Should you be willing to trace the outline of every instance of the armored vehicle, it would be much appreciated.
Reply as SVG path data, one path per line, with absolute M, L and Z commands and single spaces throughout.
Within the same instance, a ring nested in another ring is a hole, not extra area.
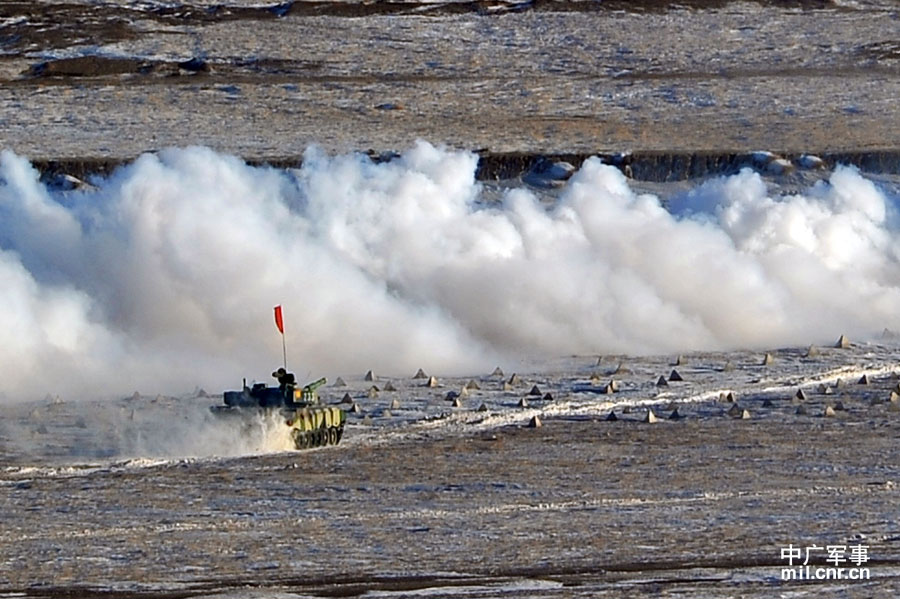
M 248 387 L 245 380 L 241 391 L 225 391 L 223 395 L 224 405 L 213 406 L 212 410 L 218 414 L 256 414 L 260 412 L 275 412 L 290 429 L 290 436 L 297 450 L 336 444 L 341 440 L 346 419 L 346 413 L 338 407 L 322 405 L 318 398 L 317 389 L 326 383 L 325 377 L 299 388 L 293 385 L 281 387 L 270 387 L 261 382 Z

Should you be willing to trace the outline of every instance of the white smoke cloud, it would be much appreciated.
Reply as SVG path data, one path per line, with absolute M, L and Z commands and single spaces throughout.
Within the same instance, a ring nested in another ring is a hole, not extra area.
M 375 371 L 404 376 L 421 366 L 439 373 L 477 373 L 523 356 L 550 356 L 579 352 L 662 352 L 811 343 L 846 334 L 860 336 L 899 326 L 900 294 L 895 210 L 886 194 L 851 168 L 838 168 L 828 181 L 797 195 L 778 196 L 752 171 L 712 180 L 662 206 L 658 197 L 634 193 L 618 170 L 590 159 L 570 181 L 556 205 L 548 209 L 524 188 L 508 191 L 500 206 L 481 201 L 481 187 L 474 179 L 477 157 L 419 143 L 394 162 L 376 165 L 361 155 L 327 156 L 312 148 L 298 171 L 257 168 L 204 148 L 173 149 L 142 157 L 85 192 L 48 191 L 25 159 L 5 151 L 0 158 L 0 318 L 5 336 L 0 352 L 0 388 L 7 397 L 106 395 L 234 388 L 242 376 L 264 378 L 281 360 L 281 343 L 272 318 L 272 305 L 284 304 L 289 365 L 301 377 Z

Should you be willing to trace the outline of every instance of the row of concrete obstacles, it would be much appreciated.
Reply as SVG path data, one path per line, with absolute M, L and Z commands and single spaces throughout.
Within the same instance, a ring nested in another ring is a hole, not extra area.
M 434 376 L 429 376 L 423 369 L 419 368 L 415 374 L 411 378 L 414 380 L 421 380 L 425 379 L 429 382 L 437 382 L 437 378 Z M 378 378 L 371 369 L 366 372 L 363 378 L 364 381 L 369 382 L 375 382 Z M 489 376 L 494 377 L 504 377 L 505 375 L 498 365 Z M 335 387 L 342 387 L 347 385 L 343 378 L 338 376 L 332 386 Z M 511 378 L 518 380 L 518 376 L 514 374 Z
M 723 414 L 733 419 L 747 420 L 753 417 L 749 410 L 738 403 L 733 392 L 729 391 L 720 393 L 719 400 L 733 405 Z M 808 415 L 809 411 L 804 403 L 809 398 L 802 388 L 797 390 L 792 400 L 796 406 L 795 414 L 800 415 Z M 839 412 L 847 411 L 844 404 L 839 400 L 834 403 L 826 404 L 822 411 L 822 417 L 836 417 Z M 888 401 L 890 411 L 900 411 L 900 382 L 891 391 Z M 646 423 L 654 423 L 660 420 L 652 408 L 648 408 L 642 420 Z M 670 413 L 667 420 L 679 420 L 686 418 L 680 413 L 677 405 L 670 405 Z M 540 417 L 535 414 L 530 420 L 528 426 L 534 429 L 543 426 Z M 609 412 L 605 420 L 611 422 L 620 420 L 614 410 Z M 764 408 L 772 408 L 775 404 L 767 397 L 760 405 Z M 527 399 L 523 397 L 517 406 L 524 408 L 529 406 Z M 866 385 L 871 384 L 866 374 L 857 383 Z M 820 385 L 820 393 L 829 394 L 830 387 Z M 540 392 L 535 384 L 530 394 L 540 396 Z M 549 392 L 542 396 L 543 400 L 552 401 L 552 396 Z M 483 402 L 477 410 L 487 411 L 487 406 Z M 623 413 L 630 413 L 632 408 L 627 405 Z M 398 403 L 395 399 L 391 407 L 396 410 Z M 453 407 L 461 407 L 457 397 Z M 876 398 L 871 403 L 875 405 L 882 402 Z M 836 383 L 837 387 L 843 387 L 839 378 Z
M 751 419 L 750 411 L 735 403 L 725 414 L 731 418 L 736 419 Z M 645 413 L 641 421 L 645 423 L 655 423 L 661 419 L 652 408 L 648 408 Z M 678 407 L 677 406 L 670 408 L 670 412 L 666 419 L 675 421 L 684 419 L 686 417 L 680 413 Z M 606 422 L 616 422 L 620 420 L 613 409 L 604 419 Z M 628 414 L 631 410 L 623 410 L 623 414 Z
M 430 376 L 420 367 L 412 377 L 413 380 L 425 380 L 425 387 L 438 387 L 438 380 L 434 375 Z M 846 349 L 852 346 L 846 335 L 841 335 L 833 347 Z M 629 374 L 632 372 L 620 361 L 612 374 Z M 761 365 L 770 365 L 774 363 L 775 358 L 773 354 L 767 352 L 762 359 Z M 521 383 L 520 377 L 514 373 L 505 384 L 511 387 Z M 805 354 L 806 358 L 819 355 L 819 349 L 811 344 Z M 673 369 L 669 377 L 669 382 L 684 380 L 678 371 Z M 368 370 L 364 376 L 366 382 L 376 382 L 376 376 L 372 370 Z M 682 355 L 678 355 L 673 365 L 680 366 L 688 364 L 688 360 Z M 505 377 L 503 370 L 498 365 L 491 374 L 490 377 Z M 331 386 L 336 387 L 346 386 L 344 379 L 339 376 Z M 591 381 L 596 384 L 599 375 L 594 374 Z M 601 355 L 597 360 L 597 366 L 601 365 L 603 359 Z M 729 365 L 733 366 L 729 360 L 725 366 L 727 370 Z
M 720 393 L 719 401 L 734 404 L 723 414 L 734 419 L 750 419 L 752 416 L 749 410 L 739 405 L 732 391 Z M 900 412 L 900 382 L 891 391 L 888 400 L 883 400 L 878 397 L 873 397 L 869 404 L 873 406 L 887 402 L 889 411 Z M 808 399 L 808 394 L 800 387 L 791 399 L 791 403 L 796 406 L 795 415 L 808 415 L 810 411 L 805 403 Z M 847 411 L 842 401 L 838 400 L 832 403 L 825 404 L 820 414 L 824 417 L 836 417 L 838 413 Z M 646 423 L 654 423 L 660 420 L 652 408 L 648 408 L 642 420 Z M 671 411 L 668 420 L 679 420 L 685 417 L 678 412 L 678 407 L 669 405 Z M 818 391 L 822 394 L 829 395 L 833 393 L 832 388 L 823 384 L 819 384 Z M 770 398 L 765 398 L 761 404 L 762 408 L 771 408 L 775 405 Z M 863 385 L 868 385 L 872 382 L 865 373 L 856 384 Z M 614 422 L 619 420 L 614 411 L 610 411 L 605 420 L 610 422 Z M 834 385 L 839 388 L 845 387 L 839 378 Z M 627 405 L 623 413 L 629 413 L 632 408 Z
M 734 419 L 750 419 L 751 415 L 748 409 L 739 406 L 736 401 L 733 392 L 729 392 L 720 394 L 720 400 L 734 404 L 725 414 Z M 685 382 L 684 377 L 673 367 L 668 377 L 660 375 L 655 383 L 658 388 L 668 386 L 670 382 Z M 842 402 L 837 402 L 833 405 L 826 405 L 822 416 L 831 417 L 844 409 Z M 833 347 L 839 349 L 846 349 L 852 346 L 846 335 L 841 335 Z M 642 422 L 653 423 L 660 420 L 651 407 L 645 414 Z M 810 344 L 803 357 L 810 358 L 819 356 L 821 352 L 816 346 Z M 760 366 L 769 366 L 775 363 L 775 357 L 772 353 L 766 352 L 761 361 Z M 688 364 L 688 359 L 679 354 L 674 361 L 673 366 L 683 366 Z M 676 407 L 670 411 L 669 420 L 679 420 L 683 418 Z M 734 371 L 734 364 L 729 360 L 724 364 L 723 371 Z M 610 411 L 605 421 L 615 421 L 619 420 L 614 411 Z M 870 383 L 869 377 L 865 374 L 859 379 L 858 384 L 866 385 Z M 820 388 L 820 393 L 829 394 L 833 392 L 831 388 L 822 384 Z M 622 362 L 618 362 L 615 372 L 627 371 Z M 896 392 L 891 393 L 900 401 L 900 385 L 898 385 Z M 806 399 L 804 392 L 801 388 L 797 393 L 797 398 Z M 767 399 L 763 402 L 762 407 L 773 407 L 771 401 Z M 806 414 L 806 410 L 802 406 L 797 410 L 797 414 Z M 597 366 L 602 364 L 603 359 L 601 355 L 597 360 Z M 595 385 L 597 377 L 593 375 L 591 380 Z M 835 386 L 843 386 L 839 378 Z M 609 392 L 615 390 L 610 385 Z
M 468 397 L 471 391 L 481 390 L 481 385 L 476 379 L 471 379 L 458 390 L 449 390 L 443 398 L 455 408 L 462 408 L 462 399 Z M 515 372 L 507 380 L 502 370 L 498 365 L 489 376 L 493 378 L 503 378 L 502 391 L 511 391 L 524 382 Z M 552 393 L 542 393 L 537 385 L 533 385 L 530 391 L 518 403 L 518 407 L 528 407 L 528 396 L 538 401 L 554 401 Z M 427 375 L 421 367 L 411 379 L 416 380 L 425 380 L 421 387 L 436 388 L 440 386 L 437 377 Z M 392 392 L 399 391 L 390 380 L 381 388 L 373 384 L 366 392 L 366 398 L 375 399 L 381 391 Z M 347 391 L 338 404 L 349 405 L 348 412 L 356 414 L 362 414 L 363 410 Z M 369 370 L 364 377 L 365 382 L 373 382 L 377 379 L 373 371 Z M 331 387 L 346 387 L 347 384 L 342 377 L 338 377 Z M 390 408 L 395 410 L 401 408 L 398 400 L 394 399 Z M 488 410 L 487 405 L 483 402 L 477 410 L 483 412 Z M 390 411 L 386 411 L 384 415 L 390 415 Z
M 469 391 L 482 389 L 478 381 L 472 379 L 458 391 L 449 390 L 443 398 L 455 408 L 463 407 L 462 399 L 469 396 Z M 529 398 L 533 401 L 554 401 L 552 393 L 542 393 L 537 385 L 533 385 L 527 395 L 519 400 L 518 407 L 525 408 L 529 407 Z M 489 376 L 503 379 L 501 390 L 508 392 L 512 391 L 523 382 L 517 374 L 512 374 L 507 380 L 501 368 L 497 367 Z M 748 410 L 739 406 L 735 400 L 733 395 L 730 391 L 722 400 L 735 404 L 724 414 L 737 419 L 748 419 L 752 416 Z M 601 387 L 600 393 L 611 394 L 619 391 L 619 382 L 614 378 L 610 378 L 608 383 L 601 385 L 600 375 L 595 374 L 591 376 L 591 385 Z M 424 381 L 421 386 L 428 388 L 436 388 L 441 386 L 436 376 L 430 376 L 420 367 L 411 379 Z M 673 367 L 668 377 L 659 376 L 655 384 L 662 388 L 672 382 L 684 382 L 685 378 Z M 373 384 L 366 393 L 368 398 L 375 399 L 381 391 L 393 392 L 398 390 L 390 380 L 381 388 Z M 340 403 L 352 406 L 349 411 L 353 413 L 362 413 L 361 408 L 347 392 Z M 843 350 L 852 346 L 846 335 L 841 335 L 833 347 Z M 831 405 L 827 405 L 823 413 L 826 416 L 832 416 L 843 408 L 841 402 Z M 810 345 L 803 357 L 811 358 L 820 355 L 820 350 L 816 346 Z M 775 356 L 771 353 L 766 353 L 763 357 L 760 366 L 767 366 L 775 363 Z M 623 362 L 619 362 L 613 374 L 630 374 L 631 372 Z M 652 409 L 648 409 L 643 420 L 647 422 L 655 422 L 659 419 Z M 676 406 L 667 418 L 674 421 L 683 418 Z M 688 359 L 679 354 L 674 362 L 675 367 L 688 364 Z M 368 370 L 364 377 L 364 381 L 371 382 L 377 381 L 373 370 Z M 337 387 L 347 386 L 345 381 L 339 376 L 332 386 Z M 541 426 L 540 420 L 536 415 L 528 425 L 535 427 Z M 731 361 L 727 361 L 722 371 L 734 370 L 735 366 Z M 820 393 L 833 394 L 831 387 L 821 385 Z M 868 376 L 864 374 L 857 384 L 869 385 Z M 394 399 L 390 408 L 395 410 L 400 408 L 399 400 Z M 479 406 L 478 411 L 488 411 L 487 405 L 483 403 Z M 772 407 L 771 400 L 765 400 L 761 406 Z M 613 411 L 609 413 L 608 420 L 618 419 Z M 804 390 L 800 389 L 798 395 L 801 401 L 805 396 Z M 602 356 L 597 358 L 597 365 L 602 364 Z M 900 399 L 900 385 L 895 395 Z M 797 413 L 805 413 L 805 411 L 798 408 Z M 836 386 L 841 387 L 840 379 Z
M 849 349 L 852 345 L 846 335 L 841 335 L 832 347 L 836 349 Z M 803 354 L 803 358 L 812 358 L 820 356 L 821 352 L 820 348 L 811 344 Z M 774 364 L 776 360 L 775 354 L 767 351 L 763 356 L 759 364 L 761 366 L 769 366 Z M 610 374 L 630 374 L 630 371 L 623 361 L 618 361 L 616 367 Z M 678 355 L 673 362 L 671 366 L 684 366 L 689 364 L 689 359 L 682 355 Z M 729 359 L 724 365 L 722 369 L 725 372 L 734 370 L 735 366 Z M 672 375 L 680 376 L 674 368 L 668 381 L 679 380 L 684 380 L 680 378 L 671 378 Z M 604 362 L 603 356 L 598 356 L 595 366 L 601 366 Z

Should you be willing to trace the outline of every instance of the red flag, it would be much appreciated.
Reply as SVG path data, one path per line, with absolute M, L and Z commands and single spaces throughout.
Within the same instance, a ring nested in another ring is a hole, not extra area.
M 274 308 L 274 316 L 276 325 L 280 332 L 284 334 L 283 318 L 281 305 L 279 305 Z

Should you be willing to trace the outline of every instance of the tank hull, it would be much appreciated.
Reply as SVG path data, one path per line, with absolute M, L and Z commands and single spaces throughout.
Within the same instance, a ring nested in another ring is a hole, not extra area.
M 245 385 L 241 391 L 226 391 L 223 395 L 224 405 L 215 406 L 211 408 L 214 413 L 224 416 L 230 415 L 247 416 L 263 414 L 275 417 L 276 422 L 282 422 L 290 429 L 289 434 L 295 449 L 301 450 L 338 444 L 343 436 L 346 414 L 340 407 L 320 405 L 315 389 L 325 383 L 325 379 L 320 379 L 300 389 L 283 389 L 258 385 L 249 388 Z

